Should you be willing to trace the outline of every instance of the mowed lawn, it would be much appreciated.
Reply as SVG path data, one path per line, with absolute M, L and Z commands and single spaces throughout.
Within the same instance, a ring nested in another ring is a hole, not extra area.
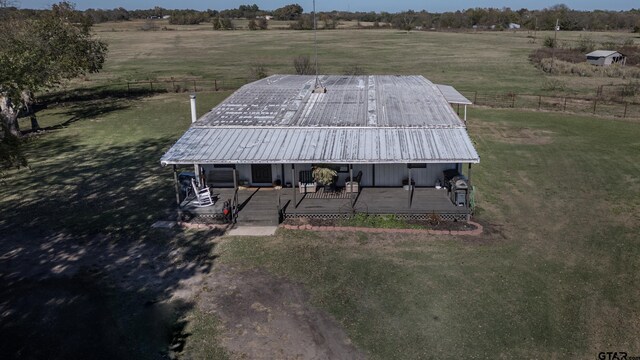
M 469 129 L 483 160 L 474 170 L 473 179 L 477 190 L 478 218 L 487 228 L 480 238 L 383 236 L 337 233 L 320 234 L 281 230 L 276 237 L 228 239 L 209 253 L 223 263 L 259 268 L 301 282 L 311 292 L 313 304 L 332 313 L 356 344 L 374 358 L 475 357 L 510 357 L 543 358 L 568 355 L 591 357 L 602 351 L 626 351 L 639 354 L 639 292 L 640 170 L 637 160 L 640 150 L 639 123 L 539 112 L 477 109 L 470 110 Z M 165 217 L 174 200 L 171 172 L 159 166 L 159 158 L 189 125 L 188 98 L 186 94 L 164 94 L 130 99 L 110 98 L 53 105 L 39 114 L 43 127 L 53 127 L 51 131 L 27 141 L 25 148 L 31 168 L 10 171 L 0 192 L 0 229 L 4 233 L 63 233 L 83 236 L 106 234 L 113 238 L 154 240 L 148 226 Z M 203 93 L 198 96 L 200 114 L 230 93 Z M 191 339 L 207 338 L 208 326 L 186 324 L 195 331 Z M 195 347 L 187 340 L 186 349 Z
M 235 239 L 224 244 L 221 261 L 263 267 L 270 271 L 302 282 L 312 291 L 315 304 L 329 310 L 346 328 L 356 343 L 378 359 L 403 358 L 595 358 L 600 351 L 624 351 L 639 355 L 640 275 L 640 167 L 637 160 L 640 149 L 639 124 L 545 113 L 490 110 L 473 110 L 470 117 L 470 132 L 482 157 L 482 163 L 474 169 L 474 181 L 479 193 L 477 219 L 487 226 L 485 234 L 478 238 L 465 237 L 403 236 L 333 233 L 322 234 L 284 231 L 272 238 Z

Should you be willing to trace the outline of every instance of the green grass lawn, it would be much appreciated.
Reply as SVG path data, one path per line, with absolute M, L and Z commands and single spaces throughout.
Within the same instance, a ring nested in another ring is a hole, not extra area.
M 473 174 L 479 194 L 479 219 L 488 228 L 481 238 L 325 234 L 285 231 L 270 239 L 244 238 L 227 242 L 222 251 L 222 261 L 261 267 L 302 282 L 312 291 L 315 304 L 328 310 L 344 325 L 357 344 L 379 359 L 441 356 L 449 358 L 537 358 L 592 357 L 607 349 L 640 353 L 639 329 L 640 239 L 640 168 L 637 162 L 640 146 L 638 125 L 583 117 L 528 112 L 473 110 L 470 119 L 470 130 L 483 160 Z
M 261 268 L 306 284 L 314 303 L 335 316 L 358 346 L 375 358 L 419 358 L 427 356 L 464 357 L 562 357 L 566 355 L 595 356 L 599 351 L 616 350 L 640 353 L 637 297 L 639 293 L 640 169 L 638 163 L 640 127 L 637 123 L 539 112 L 477 109 L 470 110 L 469 130 L 483 161 L 472 172 L 477 189 L 478 219 L 486 225 L 486 233 L 481 238 L 324 234 L 284 231 L 272 238 L 228 240 L 216 254 L 221 262 Z M 159 165 L 159 158 L 189 125 L 188 97 L 184 94 L 163 94 L 129 99 L 114 98 L 58 104 L 40 112 L 41 125 L 53 129 L 28 141 L 25 148 L 31 169 L 10 170 L 6 186 L 0 187 L 0 230 L 5 233 L 14 231 L 57 232 L 85 236 L 101 233 L 117 238 L 154 240 L 147 232 L 152 222 L 165 217 L 174 200 L 171 171 Z M 210 325 L 187 321 L 195 339 L 185 347 L 195 354 Z M 228 93 L 200 93 L 198 105 L 200 114 L 226 97 Z M 185 319 L 202 319 L 195 312 Z
M 314 304 L 330 312 L 343 325 L 355 343 L 374 358 L 476 357 L 481 358 L 535 358 L 596 357 L 599 351 L 623 351 L 639 355 L 640 237 L 640 124 L 585 116 L 509 110 L 469 109 L 469 131 L 483 160 L 472 172 L 477 192 L 478 218 L 485 226 L 485 234 L 478 238 L 424 236 L 418 237 L 359 234 L 320 234 L 283 230 L 273 237 L 225 240 L 222 247 L 205 246 L 202 253 L 224 263 L 260 268 L 299 281 L 311 292 Z M 46 133 L 29 138 L 24 148 L 31 167 L 8 171 L 0 190 L 0 235 L 65 233 L 78 243 L 104 233 L 114 240 L 156 241 L 159 235 L 148 230 L 153 221 L 166 218 L 175 200 L 171 170 L 160 166 L 159 158 L 190 125 L 188 94 L 139 94 L 127 97 L 115 92 L 100 97 L 53 102 L 37 114 Z M 339 73 L 348 66 L 361 65 L 370 73 L 421 74 L 434 81 L 452 84 L 462 89 L 542 93 L 546 77 L 527 62 L 526 56 L 537 44 L 530 44 L 524 32 L 463 34 L 449 33 L 343 30 L 319 33 L 322 73 Z M 90 86 L 114 80 L 193 76 L 206 78 L 245 79 L 251 63 L 264 62 L 271 73 L 292 71 L 291 59 L 298 54 L 311 54 L 311 32 L 271 31 L 258 34 L 244 31 L 216 32 L 203 29 L 149 32 L 113 31 L 104 24 L 96 29 L 111 45 L 105 71 L 81 83 Z M 206 340 L 215 329 L 211 315 L 191 310 L 183 314 L 182 324 L 192 335 L 186 339 L 185 351 L 196 355 L 221 349 Z M 571 92 L 588 93 L 605 79 L 559 78 L 572 86 Z M 199 93 L 198 110 L 202 115 L 231 92 Z M 629 35 L 620 33 L 596 36 L 624 37 Z M 135 303 L 138 292 L 128 294 Z

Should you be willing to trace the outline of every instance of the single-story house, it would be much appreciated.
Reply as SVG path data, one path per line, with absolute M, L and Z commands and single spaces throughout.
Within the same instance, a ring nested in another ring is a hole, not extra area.
M 604 66 L 608 66 L 613 64 L 617 64 L 626 65 L 626 56 L 616 51 L 606 50 L 597 50 L 590 53 L 586 54 L 586 58 L 588 63 L 593 65 Z
M 479 163 L 480 159 L 464 123 L 451 106 L 472 103 L 450 86 L 434 84 L 422 76 L 352 76 L 330 75 L 320 76 L 274 75 L 244 86 L 200 118 L 193 113 L 195 106 L 192 99 L 192 126 L 160 159 L 163 166 L 172 165 L 177 182 L 177 166 L 195 166 L 196 181 L 211 188 L 223 201 L 228 198 L 244 212 L 252 201 L 279 214 L 279 218 L 294 216 L 318 216 L 331 218 L 361 212 L 421 217 L 436 213 L 446 218 L 463 219 L 470 215 L 471 177 L 471 164 Z M 317 167 L 332 168 L 335 172 L 332 186 L 323 188 L 312 175 Z M 216 212 L 216 207 L 196 209 L 180 196 L 180 184 L 176 183 L 177 201 L 182 209 L 190 209 L 194 212 Z M 247 191 L 246 202 L 239 198 L 238 191 Z M 256 200 L 260 194 L 273 200 Z

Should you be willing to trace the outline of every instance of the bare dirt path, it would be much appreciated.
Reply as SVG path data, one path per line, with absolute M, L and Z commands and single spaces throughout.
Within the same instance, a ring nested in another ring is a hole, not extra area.
M 214 311 L 223 322 L 226 329 L 222 344 L 233 353 L 251 359 L 364 359 L 365 355 L 354 346 L 340 326 L 330 315 L 309 305 L 309 297 L 301 285 L 293 283 L 285 279 L 275 277 L 259 270 L 240 271 L 227 267 L 218 267 L 214 275 L 203 280 L 207 291 L 200 296 L 199 305 L 206 311 Z

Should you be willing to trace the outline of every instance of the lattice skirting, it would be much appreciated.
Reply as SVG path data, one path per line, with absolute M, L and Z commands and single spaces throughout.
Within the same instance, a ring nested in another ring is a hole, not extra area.
M 199 213 L 184 211 L 184 215 L 190 216 L 192 222 L 200 223 L 221 224 L 226 223 L 223 214 L 217 213 Z
M 352 214 L 337 214 L 333 213 L 331 214 L 284 214 L 284 219 L 298 219 L 305 218 L 310 219 L 333 220 L 346 220 L 353 216 Z M 394 216 L 399 219 L 407 221 L 412 220 L 425 221 L 430 220 L 433 214 L 370 214 L 370 216 Z M 442 221 L 467 221 L 469 216 L 468 214 L 450 213 L 444 213 L 442 214 L 437 214 Z

